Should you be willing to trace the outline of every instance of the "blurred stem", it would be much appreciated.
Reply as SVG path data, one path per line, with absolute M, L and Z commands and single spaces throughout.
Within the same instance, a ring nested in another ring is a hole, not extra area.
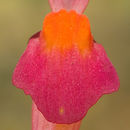
M 33 103 L 32 108 L 32 130 L 79 130 L 80 128 L 81 121 L 71 124 L 58 124 L 52 123 L 46 120 L 39 110 L 38 110 L 36 105 L 34 104 L 36 103 Z

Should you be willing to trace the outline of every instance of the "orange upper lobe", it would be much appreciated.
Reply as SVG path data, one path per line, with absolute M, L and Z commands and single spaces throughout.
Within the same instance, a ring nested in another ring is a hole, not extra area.
M 88 18 L 84 15 L 80 15 L 78 14 L 74 11 L 67 12 L 66 10 L 62 10 L 56 13 L 51 13 L 45 17 L 45 19 L 43 25 L 43 29 L 41 33 L 41 39 L 45 39 L 46 44 L 44 49 L 48 51 L 50 51 L 55 48 L 62 52 L 63 52 L 66 50 L 71 49 L 74 47 L 75 47 L 82 53 L 91 51 L 93 40 L 91 33 L 90 26 Z

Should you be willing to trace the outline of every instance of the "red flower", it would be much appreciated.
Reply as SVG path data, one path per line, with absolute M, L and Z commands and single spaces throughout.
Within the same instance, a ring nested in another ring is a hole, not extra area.
M 43 24 L 43 29 L 29 40 L 29 43 L 24 53 L 20 59 L 15 69 L 13 76 L 13 84 L 17 87 L 23 89 L 25 93 L 31 96 L 36 105 L 39 110 L 44 116 L 48 121 L 56 123 L 72 123 L 81 120 L 86 114 L 90 107 L 94 105 L 103 94 L 108 94 L 117 91 L 119 87 L 119 80 L 116 72 L 113 66 L 109 60 L 103 47 L 99 44 L 94 41 L 91 33 L 89 21 L 85 15 L 81 14 L 85 8 L 89 0 L 49 0 L 53 11 L 45 17 Z

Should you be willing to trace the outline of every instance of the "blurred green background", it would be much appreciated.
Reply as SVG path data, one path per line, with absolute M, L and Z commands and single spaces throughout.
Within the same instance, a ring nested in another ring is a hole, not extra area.
M 81 130 L 130 130 L 130 0 L 90 0 L 88 7 L 85 12 L 85 13 L 89 18 L 91 25 L 92 32 L 96 41 L 104 46 L 107 52 L 110 59 L 114 65 L 119 75 L 120 81 L 121 83 L 119 91 L 110 95 L 106 95 L 101 98 L 96 105 L 93 106 L 89 111 L 82 123 Z M 50 10 L 49 5 L 47 0 L 0 0 L 0 130 L 31 130 L 31 100 L 29 96 L 24 95 L 23 91 L 17 89 L 12 85 L 11 80 L 12 73 L 18 60 L 25 49 L 27 45 L 27 42 L 30 36 L 41 29 L 43 20 L 45 16 Z

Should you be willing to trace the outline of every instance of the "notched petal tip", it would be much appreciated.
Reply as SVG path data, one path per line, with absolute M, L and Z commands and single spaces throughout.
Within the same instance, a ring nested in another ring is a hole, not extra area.
M 89 0 L 49 0 L 49 2 L 53 12 L 57 12 L 62 9 L 65 9 L 69 11 L 70 10 L 75 10 L 76 12 L 81 14 L 82 13 L 83 13 L 88 4 Z

